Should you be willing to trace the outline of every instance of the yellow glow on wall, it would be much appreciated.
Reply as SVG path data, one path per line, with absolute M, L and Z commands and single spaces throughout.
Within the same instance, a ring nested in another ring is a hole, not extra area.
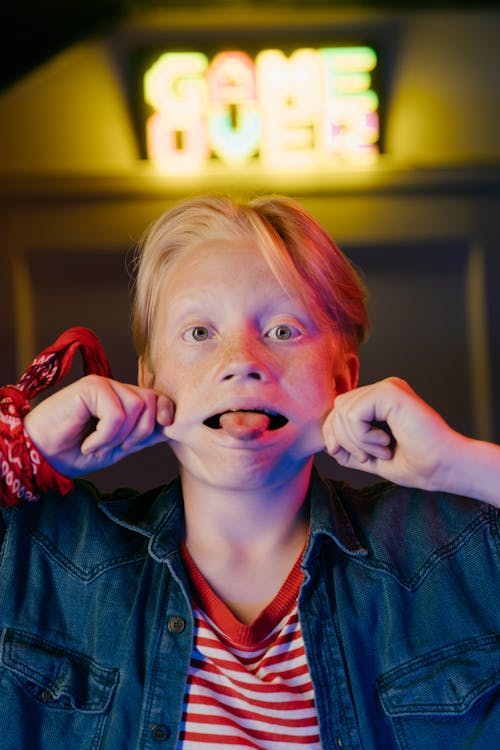
M 209 164 L 217 161 L 229 166 L 256 163 L 267 171 L 332 169 L 342 164 L 370 164 L 377 156 L 379 135 L 378 96 L 372 88 L 372 74 L 377 62 L 376 53 L 369 47 L 330 47 L 317 49 L 307 48 L 295 50 L 288 58 L 281 50 L 263 50 L 253 59 L 244 51 L 227 51 L 219 53 L 211 60 L 201 52 L 169 52 L 161 55 L 144 75 L 144 96 L 153 111 L 146 121 L 147 155 L 163 173 L 202 173 Z

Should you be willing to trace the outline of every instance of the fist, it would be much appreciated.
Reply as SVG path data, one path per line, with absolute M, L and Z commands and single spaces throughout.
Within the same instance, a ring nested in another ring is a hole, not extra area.
M 156 393 L 152 390 L 89 374 L 44 400 L 26 415 L 24 422 L 25 429 L 33 443 L 48 462 L 60 473 L 72 477 L 109 466 L 130 454 L 167 439 L 162 430 L 173 421 L 174 405 L 166 396 Z

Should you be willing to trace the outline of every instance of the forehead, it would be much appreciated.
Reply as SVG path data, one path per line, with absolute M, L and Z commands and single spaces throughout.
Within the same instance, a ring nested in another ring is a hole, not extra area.
M 288 277 L 286 270 L 279 258 L 275 261 L 270 259 L 254 239 L 246 237 L 226 238 L 228 237 L 210 239 L 180 250 L 166 267 L 162 281 L 162 295 L 166 302 L 173 297 L 186 294 L 196 295 L 213 289 L 220 293 L 226 289 L 229 291 L 235 287 L 259 294 L 266 292 L 288 296 L 297 296 L 298 290 Z

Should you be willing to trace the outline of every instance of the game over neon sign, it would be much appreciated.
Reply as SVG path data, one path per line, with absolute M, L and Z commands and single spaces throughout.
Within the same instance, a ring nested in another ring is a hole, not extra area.
M 230 167 L 256 164 L 264 170 L 275 172 L 285 170 L 306 171 L 345 164 L 365 164 L 373 162 L 377 155 L 379 134 L 378 97 L 372 86 L 372 75 L 377 63 L 376 53 L 369 46 L 298 49 L 288 56 L 276 49 L 263 50 L 253 58 L 243 51 L 224 51 L 210 59 L 202 52 L 168 52 L 161 55 L 146 72 L 144 78 L 144 98 L 152 111 L 146 122 L 146 145 L 148 158 L 164 173 L 202 173 L 210 164 L 221 163 Z

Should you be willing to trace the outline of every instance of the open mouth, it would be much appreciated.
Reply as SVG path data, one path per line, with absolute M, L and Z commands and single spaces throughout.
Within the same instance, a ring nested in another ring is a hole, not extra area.
M 263 415 L 268 418 L 268 423 L 267 430 L 274 431 L 283 427 L 288 423 L 288 419 L 286 417 L 279 413 L 264 409 L 232 409 L 212 416 L 204 420 L 203 424 L 212 429 L 222 429 L 221 418 L 222 417 L 227 414 L 243 415 L 248 414 Z

